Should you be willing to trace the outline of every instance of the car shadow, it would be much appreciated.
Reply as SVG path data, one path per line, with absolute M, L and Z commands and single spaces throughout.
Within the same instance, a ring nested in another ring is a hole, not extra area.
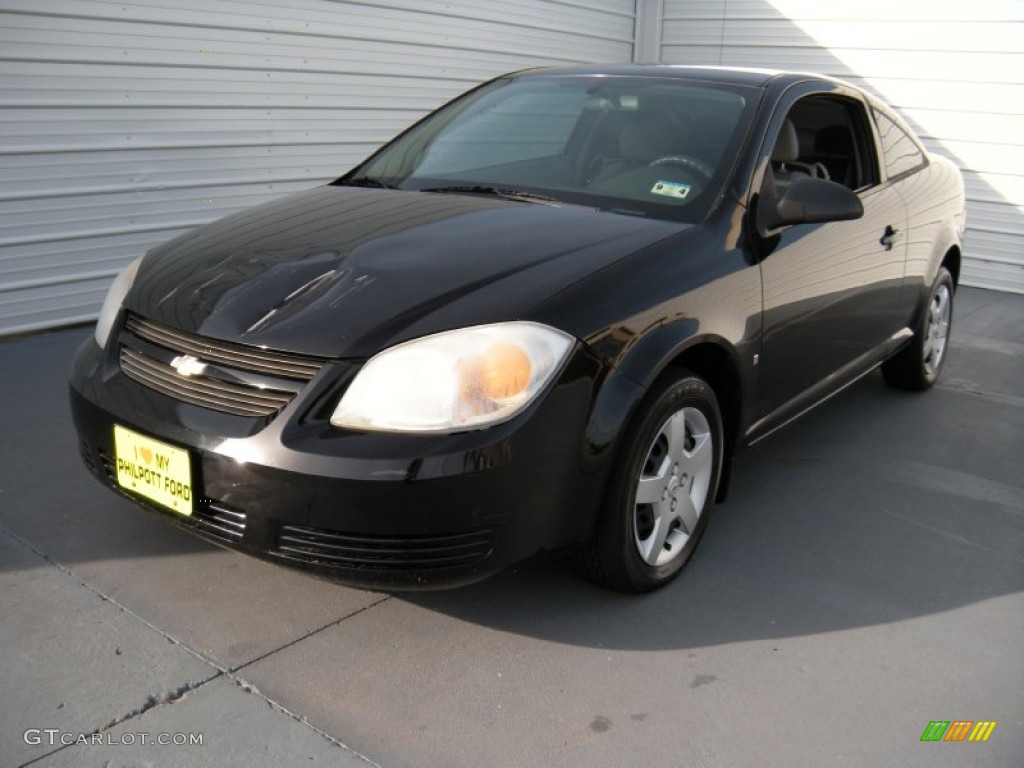
M 663 589 L 641 596 L 620 595 L 591 585 L 576 576 L 567 562 L 538 562 L 463 590 L 401 597 L 414 604 L 476 624 L 559 643 L 630 650 L 680 649 L 818 634 L 912 619 L 1015 593 L 1024 588 L 1024 574 L 1019 555 L 1024 539 L 1024 493 L 1017 486 L 981 479 L 1011 465 L 978 457 L 960 470 L 951 472 L 949 444 L 964 420 L 1001 418 L 995 404 L 967 402 L 965 397 L 938 389 L 925 396 L 893 392 L 876 373 L 792 426 L 739 456 L 728 503 L 717 506 L 702 545 L 679 579 Z M 994 446 L 973 448 L 985 455 L 1020 442 L 1009 429 Z

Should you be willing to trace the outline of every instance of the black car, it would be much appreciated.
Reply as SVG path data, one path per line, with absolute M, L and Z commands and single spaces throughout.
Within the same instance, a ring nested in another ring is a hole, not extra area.
M 899 116 L 868 94 L 839 81 L 813 75 L 694 67 L 626 66 L 526 71 L 497 78 L 470 91 L 425 118 L 335 182 L 227 217 L 152 249 L 115 278 L 92 338 L 80 348 L 71 371 L 71 403 L 85 463 L 102 482 L 210 540 L 282 563 L 300 566 L 358 585 L 390 589 L 448 586 L 471 582 L 542 551 L 569 550 L 589 576 L 618 590 L 645 591 L 672 580 L 694 551 L 716 502 L 725 496 L 732 456 L 879 366 L 893 386 L 922 391 L 934 383 L 944 361 L 965 221 L 962 177 L 953 163 L 929 153 Z

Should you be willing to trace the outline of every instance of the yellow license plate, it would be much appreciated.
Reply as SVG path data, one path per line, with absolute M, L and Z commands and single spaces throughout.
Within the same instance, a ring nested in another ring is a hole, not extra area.
M 132 491 L 176 512 L 185 515 L 192 515 L 192 498 L 190 457 L 187 451 L 150 438 L 115 424 L 114 430 L 116 475 L 118 483 L 122 488 Z

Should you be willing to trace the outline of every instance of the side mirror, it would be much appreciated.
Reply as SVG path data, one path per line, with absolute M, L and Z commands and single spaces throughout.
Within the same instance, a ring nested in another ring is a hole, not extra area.
M 831 181 L 809 177 L 797 177 L 780 197 L 763 192 L 758 197 L 757 223 L 759 232 L 762 236 L 783 226 L 805 223 L 816 223 L 860 219 L 864 214 L 863 206 L 859 198 L 845 186 Z M 771 183 L 770 191 L 774 194 L 774 180 L 766 177 Z

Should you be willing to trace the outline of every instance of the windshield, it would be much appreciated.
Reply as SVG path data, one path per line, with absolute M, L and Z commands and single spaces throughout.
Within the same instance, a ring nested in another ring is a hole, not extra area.
M 525 202 L 585 204 L 602 210 L 696 222 L 706 215 L 723 184 L 751 119 L 757 90 L 749 88 L 654 77 L 624 77 L 535 75 L 500 79 L 469 93 L 432 114 L 336 183 L 381 186 L 418 191 L 498 195 Z

